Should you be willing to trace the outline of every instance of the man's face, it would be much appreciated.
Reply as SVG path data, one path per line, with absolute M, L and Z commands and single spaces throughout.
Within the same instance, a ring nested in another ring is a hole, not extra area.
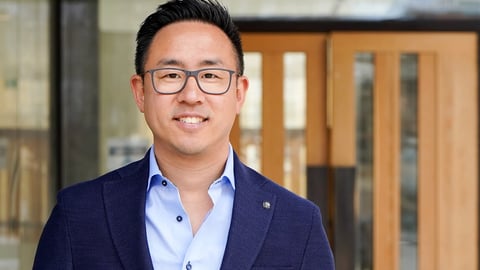
M 155 92 L 151 80 L 151 74 L 146 73 L 143 81 L 140 76 L 134 75 L 130 81 L 137 105 L 144 114 L 147 123 L 153 133 L 155 148 L 181 155 L 193 156 L 198 155 L 208 155 L 225 148 L 229 142 L 229 134 L 236 116 L 240 111 L 248 85 L 248 80 L 245 76 L 238 77 L 236 73 L 232 76 L 232 82 L 227 93 L 220 95 L 212 95 L 201 92 L 194 77 L 189 77 L 183 90 L 179 93 L 167 95 Z M 194 21 L 186 21 L 171 24 L 161 29 L 155 36 L 148 51 L 144 70 L 160 68 L 177 68 L 189 70 L 196 70 L 206 68 L 222 68 L 237 71 L 236 55 L 233 46 L 227 36 L 217 27 L 213 25 Z

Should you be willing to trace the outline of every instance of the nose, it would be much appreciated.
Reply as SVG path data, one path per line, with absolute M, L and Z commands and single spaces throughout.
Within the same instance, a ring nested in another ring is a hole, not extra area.
M 178 102 L 183 102 L 191 104 L 202 103 L 204 100 L 204 94 L 199 87 L 198 83 L 194 75 L 190 75 L 187 79 L 185 83 L 184 88 L 177 94 L 177 98 Z

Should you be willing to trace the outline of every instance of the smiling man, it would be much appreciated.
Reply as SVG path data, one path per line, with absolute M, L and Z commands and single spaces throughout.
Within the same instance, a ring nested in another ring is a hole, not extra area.
M 248 87 L 248 79 L 243 73 L 243 54 L 238 31 L 224 6 L 213 0 L 174 0 L 162 5 L 143 22 L 137 35 L 137 46 L 135 59 L 136 71 L 130 81 L 134 99 L 152 133 L 154 143 L 143 159 L 95 179 L 64 189 L 59 193 L 57 203 L 43 232 L 35 258 L 34 269 L 224 269 L 228 270 L 263 269 L 334 269 L 333 258 L 322 224 L 318 207 L 288 191 L 244 165 L 238 158 L 229 141 L 231 128 L 244 102 Z

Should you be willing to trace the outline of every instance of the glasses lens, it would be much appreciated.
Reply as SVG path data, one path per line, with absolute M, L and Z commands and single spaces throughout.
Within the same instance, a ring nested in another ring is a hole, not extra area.
M 186 79 L 186 74 L 182 70 L 172 69 L 160 69 L 154 71 L 152 75 L 153 83 L 156 90 L 160 93 L 168 94 L 170 93 L 174 93 L 178 91 L 182 88 L 184 83 Z
M 231 78 L 231 74 L 228 70 L 216 69 L 208 69 L 198 72 L 198 82 L 201 89 L 205 92 L 213 94 L 219 94 L 223 93 L 228 90 L 230 83 Z

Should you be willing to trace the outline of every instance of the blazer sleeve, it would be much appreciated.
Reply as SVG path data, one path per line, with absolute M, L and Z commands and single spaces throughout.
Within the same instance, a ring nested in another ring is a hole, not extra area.
M 322 223 L 320 211 L 318 207 L 315 207 L 312 216 L 310 235 L 306 246 L 302 265 L 301 269 L 304 270 L 316 269 L 323 270 L 334 270 L 335 268 L 333 255 Z
M 68 225 L 63 204 L 59 195 L 58 201 L 51 214 L 43 230 L 37 249 L 32 270 L 69 270 L 73 269 L 72 262 L 72 258 L 70 240 L 68 230 Z

